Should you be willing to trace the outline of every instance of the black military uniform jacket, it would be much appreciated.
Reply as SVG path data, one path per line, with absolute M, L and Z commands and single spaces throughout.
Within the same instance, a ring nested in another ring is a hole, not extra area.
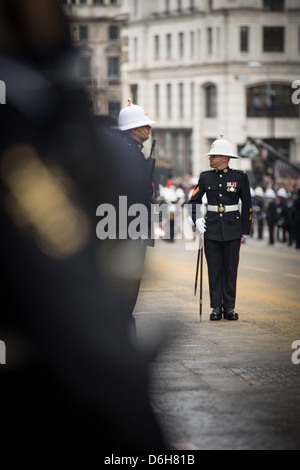
M 151 238 L 152 231 L 151 220 L 151 203 L 154 202 L 153 195 L 153 189 L 152 185 L 154 169 L 155 165 L 155 159 L 151 157 L 146 159 L 143 153 L 143 147 L 140 143 L 133 139 L 127 134 L 124 139 L 125 145 L 127 148 L 127 154 L 129 154 L 133 164 L 135 166 L 141 188 L 142 193 L 144 197 L 144 204 L 148 211 L 148 233 L 144 235 L 147 237 L 142 241 L 146 246 L 155 247 L 154 239 Z
M 246 173 L 242 171 L 231 169 L 229 167 L 223 170 L 212 170 L 201 173 L 198 184 L 195 188 L 191 199 L 189 203 L 191 206 L 191 215 L 194 222 L 201 216 L 199 212 L 199 204 L 202 204 L 202 199 L 205 193 L 207 196 L 208 206 L 218 206 L 218 212 L 208 211 L 205 216 L 207 229 L 205 234 L 205 238 L 217 241 L 228 241 L 238 239 L 245 235 L 249 235 L 251 226 L 252 216 L 252 204 L 249 181 Z M 226 212 L 226 206 L 238 205 L 241 199 L 242 204 L 241 211 L 237 210 L 232 212 Z

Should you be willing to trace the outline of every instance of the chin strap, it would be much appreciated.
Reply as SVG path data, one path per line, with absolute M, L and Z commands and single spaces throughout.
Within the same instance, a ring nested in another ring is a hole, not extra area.
M 145 133 L 141 128 L 138 128 L 138 129 L 142 134 L 145 138 L 147 140 L 151 137 Z
M 218 165 L 224 161 L 225 157 L 226 156 L 222 156 L 218 161 L 213 164 L 210 165 L 212 169 L 213 168 L 217 168 Z

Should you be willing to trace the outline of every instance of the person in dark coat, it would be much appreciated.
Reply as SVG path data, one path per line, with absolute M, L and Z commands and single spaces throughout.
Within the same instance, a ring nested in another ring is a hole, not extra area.
M 253 221 L 256 227 L 257 231 L 257 238 L 258 240 L 262 240 L 264 235 L 264 231 L 265 209 L 264 191 L 261 187 L 257 187 L 254 192 L 254 198 L 252 199 L 253 211 Z
M 201 234 L 205 234 L 205 251 L 208 267 L 210 294 L 212 313 L 210 317 L 210 321 L 219 321 L 223 317 L 231 322 L 240 319 L 235 311 L 237 278 L 241 241 L 243 236 L 249 236 L 252 222 L 252 207 L 249 181 L 246 173 L 229 167 L 230 158 L 240 158 L 232 154 L 231 144 L 222 138 L 215 141 L 209 153 L 210 163 L 212 170 L 203 172 L 189 202 L 193 221 Z M 200 206 L 205 193 L 207 197 L 208 205 L 205 217 L 200 215 Z M 241 212 L 239 204 L 241 200 Z
M 150 353 L 139 349 L 130 336 L 125 299 L 116 288 L 117 278 L 112 269 L 108 277 L 104 243 L 96 237 L 96 209 L 100 203 L 114 203 L 118 189 L 123 188 L 131 201 L 145 203 L 134 166 L 127 162 L 117 139 L 114 144 L 101 132 L 95 132 L 93 120 L 89 114 L 88 99 L 73 75 L 73 64 L 77 57 L 67 37 L 67 30 L 59 2 L 51 0 L 3 0 L 0 4 L 0 64 L 1 78 L 7 85 L 7 103 L 0 106 L 0 156 L 1 292 L 0 339 L 6 344 L 6 364 L 0 367 L 1 382 L 0 397 L 2 405 L 1 417 L 3 453 L 10 445 L 23 456 L 35 448 L 44 456 L 59 458 L 67 457 L 70 464 L 75 456 L 99 458 L 99 454 L 110 451 L 166 449 L 166 444 L 149 400 Z
M 269 235 L 269 243 L 270 245 L 274 245 L 275 241 L 274 237 L 274 233 L 275 225 L 277 220 L 276 205 L 276 195 L 275 191 L 271 188 L 266 189 L 265 198 L 265 209 Z
M 277 237 L 277 241 L 282 243 L 286 243 L 286 235 L 287 229 L 286 225 L 287 221 L 287 200 L 288 194 L 285 188 L 280 188 L 277 192 L 277 197 L 275 202 L 276 204 L 276 217 Z
M 296 243 L 296 248 L 300 250 L 300 188 L 297 193 L 297 196 L 295 200 L 293 205 L 292 222 L 294 239 Z
M 153 194 L 153 175 L 155 163 L 155 159 L 151 156 L 147 159 L 143 152 L 144 148 L 144 143 L 150 138 L 152 126 L 156 123 L 149 118 L 141 106 L 133 104 L 130 98 L 126 107 L 122 109 L 119 115 L 118 127 L 122 134 L 123 155 L 124 165 L 130 162 L 134 170 L 144 200 L 142 224 L 137 227 L 138 231 L 134 234 L 128 232 L 127 237 L 131 246 L 132 253 L 134 259 L 134 253 L 138 253 L 140 262 L 136 268 L 130 284 L 126 284 L 128 296 L 128 305 L 130 305 L 131 311 L 133 313 L 138 297 L 142 277 L 147 246 L 154 247 L 154 242 L 151 231 L 151 205 L 154 201 Z M 132 259 L 127 261 L 129 267 L 132 263 Z M 132 314 L 132 320 L 134 323 L 134 318 Z

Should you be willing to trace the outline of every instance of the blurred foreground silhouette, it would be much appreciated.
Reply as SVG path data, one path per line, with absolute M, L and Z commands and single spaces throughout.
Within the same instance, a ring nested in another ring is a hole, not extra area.
M 133 242 L 121 241 L 100 242 L 96 236 L 96 208 L 102 203 L 118 204 L 119 194 L 128 196 L 128 204 L 144 203 L 144 187 L 122 148 L 118 132 L 112 137 L 89 115 L 86 96 L 72 73 L 76 55 L 69 41 L 59 0 L 2 0 L 0 4 L 0 79 L 6 83 L 7 104 L 0 106 L 1 256 L 2 279 L 1 290 L 0 339 L 6 343 L 6 365 L 1 367 L 1 425 L 5 432 L 5 438 L 19 445 L 49 448 L 53 454 L 59 444 L 66 449 L 88 451 L 165 449 L 165 442 L 149 401 L 149 365 L 152 352 L 141 352 L 131 334 L 131 310 L 126 287 L 139 271 L 139 251 L 130 249 Z M 113 268 L 122 263 L 128 263 L 130 277 Z M 112 258 L 117 252 L 119 263 Z

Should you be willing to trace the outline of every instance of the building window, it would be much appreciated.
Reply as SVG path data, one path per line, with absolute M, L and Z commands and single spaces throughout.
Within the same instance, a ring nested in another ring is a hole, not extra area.
M 154 38 L 154 49 L 155 59 L 158 59 L 160 56 L 160 37 L 156 35 Z
M 249 50 L 249 27 L 247 26 L 241 26 L 240 29 L 240 51 L 243 52 L 248 52 Z
M 205 89 L 206 109 L 206 117 L 209 118 L 216 118 L 217 116 L 217 87 L 214 85 L 208 85 Z
M 207 46 L 208 54 L 211 55 L 213 51 L 213 30 L 212 28 L 208 28 L 207 31 Z
M 168 180 L 172 175 L 172 169 L 171 171 L 172 163 L 172 158 L 174 154 L 173 148 L 172 135 L 172 131 L 168 131 L 168 129 L 161 131 L 156 130 L 158 129 L 152 129 L 152 135 L 153 139 L 157 141 L 160 151 L 160 155 L 159 159 L 160 163 L 159 173 L 160 171 L 159 180 L 160 184 L 166 185 Z
M 109 108 L 109 116 L 110 116 L 117 121 L 118 121 L 118 119 L 120 111 L 120 102 L 109 102 L 108 106 Z
M 266 52 L 284 52 L 284 36 L 285 28 L 283 27 L 264 27 L 263 30 L 263 51 Z
M 184 33 L 179 33 L 179 57 L 182 58 L 184 57 Z
M 284 11 L 284 0 L 264 0 L 263 5 L 264 12 L 265 11 L 269 11 L 280 12 Z
M 117 41 L 119 38 L 119 27 L 117 26 L 110 26 L 109 29 L 109 39 L 112 41 Z
M 134 39 L 133 52 L 134 63 L 135 65 L 138 61 L 138 39 L 136 36 Z
M 194 58 L 195 50 L 195 35 L 194 31 L 191 31 L 190 36 L 190 46 L 191 58 Z
M 202 47 L 202 32 L 199 28 L 197 31 L 197 46 L 198 52 L 197 56 L 198 60 L 200 60 L 202 53 L 201 55 Z
M 85 84 L 88 85 L 91 83 L 91 75 L 92 77 L 91 68 L 91 58 L 89 57 L 80 57 L 79 60 L 79 77 L 84 80 Z
M 105 1 L 103 0 L 94 0 L 94 5 L 104 5 L 105 3 Z
M 80 5 L 86 5 L 86 0 L 80 0 L 79 4 L 80 2 Z
M 184 85 L 185 84 L 181 83 L 179 85 L 179 115 L 180 119 L 183 119 L 184 117 Z
M 169 13 L 170 9 L 170 0 L 165 0 L 165 12 L 168 13 Z
M 153 129 L 152 133 L 153 137 L 158 143 L 161 151 L 160 162 L 161 164 L 158 170 L 159 174 L 159 182 L 166 186 L 168 179 L 179 176 L 182 177 L 188 174 L 192 175 L 192 156 L 193 146 L 192 131 L 188 129 L 184 131 L 167 129 L 161 130 Z
M 172 58 L 172 38 L 171 34 L 167 34 L 166 38 L 167 52 L 167 58 L 170 59 Z
M 190 94 L 191 92 L 190 100 L 191 98 L 191 104 L 190 108 L 191 112 L 191 117 L 192 119 L 194 115 L 195 103 L 194 89 L 195 89 L 194 83 L 191 83 Z
M 109 79 L 113 81 L 118 81 L 120 77 L 120 61 L 118 57 L 113 57 L 115 58 L 109 58 Z
M 171 119 L 172 117 L 172 86 L 171 84 L 167 84 L 167 115 L 168 119 Z
M 217 27 L 216 30 L 216 36 L 215 45 L 216 43 L 215 49 L 216 55 L 219 56 L 221 51 L 221 34 L 220 27 Z
M 155 114 L 157 120 L 159 118 L 160 108 L 160 88 L 158 84 L 156 84 L 155 87 Z
M 184 170 L 185 146 L 185 138 L 184 134 L 180 133 L 177 133 L 175 137 L 175 151 L 176 163 L 175 161 L 176 170 L 177 174 L 182 175 L 184 174 Z
M 137 104 L 138 102 L 138 85 L 136 84 L 132 84 L 130 88 L 131 88 L 131 96 L 133 104 Z
M 291 99 L 292 91 L 290 85 L 272 84 L 269 88 L 268 84 L 266 84 L 247 88 L 247 117 L 252 118 L 269 117 L 288 118 L 299 117 L 299 108 L 293 104 Z
M 81 25 L 79 28 L 79 37 L 80 41 L 88 41 L 89 37 L 88 32 L 88 27 L 86 26 Z

